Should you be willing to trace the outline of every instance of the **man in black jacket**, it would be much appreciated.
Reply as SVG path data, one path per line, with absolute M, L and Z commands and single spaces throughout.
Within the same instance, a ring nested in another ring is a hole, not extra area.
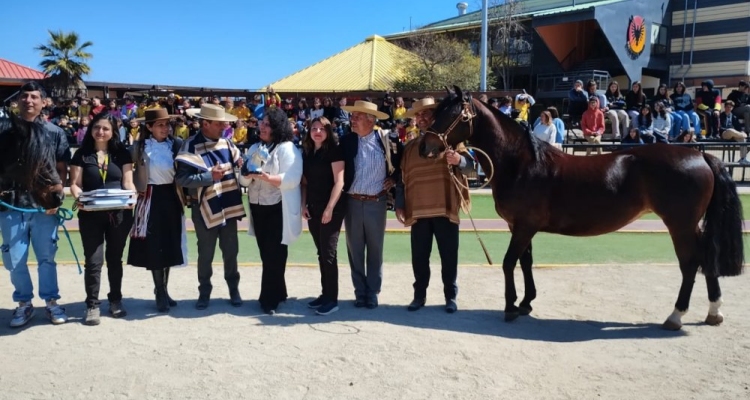
M 731 100 L 734 104 L 733 114 L 739 118 L 743 119 L 745 133 L 750 133 L 750 85 L 744 81 L 739 81 L 738 90 L 733 90 L 727 98 L 727 100 Z
M 383 246 L 385 230 L 388 197 L 391 190 L 400 180 L 400 159 L 402 147 L 398 140 L 393 140 L 380 130 L 374 130 L 376 118 L 386 120 L 388 115 L 378 110 L 377 104 L 364 101 L 356 101 L 354 106 L 342 106 L 343 110 L 351 113 L 351 126 L 352 132 L 343 136 L 340 143 L 345 162 L 344 179 L 344 191 L 347 195 L 347 213 L 345 217 L 345 229 L 348 253 L 356 299 L 355 307 L 377 308 L 382 281 Z

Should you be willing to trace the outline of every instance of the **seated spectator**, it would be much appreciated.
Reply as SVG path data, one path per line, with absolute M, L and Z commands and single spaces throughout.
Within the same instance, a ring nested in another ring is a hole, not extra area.
M 491 98 L 489 104 L 490 106 L 499 110 L 500 106 L 500 104 L 497 98 Z
M 684 131 L 676 138 L 674 142 L 679 143 L 694 143 L 696 142 L 695 135 L 694 131 L 690 130 L 686 131 Z
M 706 127 L 706 135 L 713 139 L 719 139 L 719 117 L 721 109 L 721 103 L 722 101 L 720 92 L 714 88 L 714 84 L 712 80 L 707 80 L 702 82 L 701 89 L 696 92 L 696 103 L 699 115 L 702 117 Z
M 418 137 L 419 137 L 419 128 L 417 127 L 417 123 L 416 118 L 411 118 L 409 119 L 408 120 L 408 124 L 406 128 L 406 139 L 404 143 L 405 143 Z
M 638 129 L 640 133 L 641 137 L 645 143 L 653 143 L 652 136 L 653 138 L 653 117 L 650 108 L 647 104 L 641 107 L 640 112 L 638 116 L 632 120 L 633 124 L 633 127 Z
M 575 124 L 581 120 L 583 114 L 586 110 L 588 106 L 588 94 L 583 89 L 583 83 L 580 79 L 574 83 L 574 87 L 570 90 L 568 95 L 570 102 L 568 111 L 571 122 Z
M 185 123 L 184 117 L 181 116 L 176 118 L 175 126 L 174 131 L 174 137 L 177 137 L 183 140 L 187 140 L 190 135 L 189 129 Z
M 746 142 L 748 135 L 741 130 L 742 127 L 737 116 L 733 114 L 734 102 L 729 100 L 724 103 L 724 112 L 720 113 L 719 120 L 720 123 L 719 130 L 722 139 L 738 142 Z M 740 146 L 740 163 L 746 163 L 749 161 L 746 159 L 747 151 L 747 146 Z
M 69 119 L 67 115 L 64 115 L 59 118 L 58 122 L 58 126 L 64 131 L 67 139 L 70 146 L 73 146 L 77 144 L 74 128 L 69 124 Z
M 556 129 L 553 123 L 551 115 L 549 111 L 543 111 L 539 117 L 540 121 L 534 128 L 532 132 L 535 137 L 544 142 L 551 144 L 555 144 Z
M 81 146 L 83 139 L 85 136 L 90 120 L 88 116 L 84 116 L 80 118 L 79 128 L 76 132 L 75 137 L 76 135 L 76 142 L 78 146 Z
M 667 85 L 662 83 L 657 90 L 657 92 L 652 102 L 652 109 L 655 109 L 655 104 L 660 101 L 664 106 L 665 111 L 667 112 L 671 119 L 671 127 L 669 135 L 669 140 L 674 140 L 681 132 L 683 115 L 674 112 L 674 107 L 671 99 L 668 94 Z
M 640 111 L 642 107 L 647 106 L 647 100 L 645 95 L 642 90 L 642 86 L 640 80 L 633 83 L 631 90 L 625 97 L 626 109 L 631 120 L 631 121 L 639 117 Z
M 641 137 L 640 132 L 637 128 L 633 127 L 629 128 L 628 134 L 622 138 L 621 143 L 624 144 L 644 144 L 644 142 Z
M 700 137 L 700 119 L 698 115 L 694 110 L 693 100 L 690 95 L 686 93 L 686 86 L 681 82 L 677 82 L 674 87 L 673 92 L 670 96 L 674 110 L 674 114 L 681 116 L 681 132 L 685 132 L 691 129 Z
M 630 118 L 628 114 L 625 110 L 625 101 L 620 91 L 618 81 L 611 81 L 605 94 L 607 102 L 607 110 L 605 114 L 608 118 L 611 124 L 613 133 L 616 138 L 620 137 L 622 133 L 628 132 L 628 128 L 630 127 Z
M 530 95 L 526 93 L 522 93 L 517 95 L 516 94 L 514 107 L 520 111 L 519 118 L 528 123 L 528 112 L 531 106 L 535 105 L 535 99 Z
M 662 102 L 656 102 L 654 116 L 652 126 L 652 136 L 654 141 L 652 143 L 656 142 L 663 143 L 668 143 L 668 139 L 671 129 L 671 119 Z
M 564 122 L 560 119 L 558 109 L 552 106 L 547 108 L 547 110 L 552 118 L 552 123 L 555 127 L 555 141 L 556 147 L 561 148 L 565 138 L 565 129 Z M 533 128 L 534 130 L 541 122 L 541 116 L 534 121 Z
M 599 102 L 597 98 L 593 98 L 588 101 L 588 109 L 583 114 L 581 120 L 581 127 L 584 136 L 589 144 L 601 144 L 601 137 L 604 132 L 604 115 L 599 108 Z M 597 153 L 602 155 L 602 151 L 601 147 L 597 147 Z M 587 148 L 586 153 L 587 156 L 591 154 L 591 148 Z
M 734 104 L 733 114 L 742 119 L 744 123 L 744 132 L 750 134 L 750 85 L 744 81 L 739 81 L 738 90 L 733 90 L 730 94 L 727 99 L 732 101 Z
M 404 115 L 407 111 L 403 97 L 398 96 L 400 97 L 396 97 L 394 106 L 393 107 L 393 119 L 396 120 L 402 120 Z
M 512 98 L 508 96 L 505 96 L 500 98 L 499 103 L 499 107 L 498 109 L 504 114 L 510 116 L 513 108 L 512 105 Z

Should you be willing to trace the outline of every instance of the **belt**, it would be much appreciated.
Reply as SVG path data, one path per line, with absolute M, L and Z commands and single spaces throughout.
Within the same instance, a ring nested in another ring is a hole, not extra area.
M 348 195 L 353 199 L 361 201 L 378 201 L 382 196 L 386 194 L 386 191 L 382 191 L 376 195 L 351 194 Z

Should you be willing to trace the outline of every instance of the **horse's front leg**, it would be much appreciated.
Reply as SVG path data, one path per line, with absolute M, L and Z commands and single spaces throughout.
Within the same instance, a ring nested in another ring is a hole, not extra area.
M 526 315 L 530 314 L 532 310 L 531 303 L 536 297 L 536 290 L 532 270 L 533 259 L 532 250 L 532 244 L 531 241 L 520 257 L 520 262 L 524 280 L 524 297 L 519 306 L 520 315 Z
M 520 314 L 519 308 L 514 305 L 517 298 L 517 294 L 514 279 L 514 270 L 517 262 L 522 252 L 526 250 L 534 233 L 526 233 L 516 227 L 515 228 L 503 261 L 503 269 L 505 281 L 505 298 L 506 302 L 505 311 L 505 322 L 514 321 Z

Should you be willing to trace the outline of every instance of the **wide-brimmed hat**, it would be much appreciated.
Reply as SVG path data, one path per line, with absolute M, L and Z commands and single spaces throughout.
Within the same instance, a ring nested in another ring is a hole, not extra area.
M 436 108 L 438 104 L 436 103 L 434 98 L 428 97 L 416 101 L 413 103 L 411 108 L 404 113 L 403 118 L 411 118 L 421 111 L 423 110 Z
M 356 100 L 353 106 L 343 106 L 342 109 L 349 112 L 359 112 L 367 114 L 372 115 L 379 119 L 388 119 L 389 115 L 383 112 L 379 111 L 377 105 L 373 103 L 361 100 Z
M 135 121 L 149 123 L 154 122 L 159 120 L 170 119 L 175 118 L 180 116 L 178 115 L 173 115 L 169 114 L 167 108 L 154 108 L 145 110 L 144 117 L 134 119 Z
M 217 105 L 211 104 L 203 104 L 200 109 L 196 108 L 189 109 L 185 111 L 188 116 L 211 121 L 234 122 L 239 118 L 231 114 L 225 112 L 227 111 L 222 107 Z

